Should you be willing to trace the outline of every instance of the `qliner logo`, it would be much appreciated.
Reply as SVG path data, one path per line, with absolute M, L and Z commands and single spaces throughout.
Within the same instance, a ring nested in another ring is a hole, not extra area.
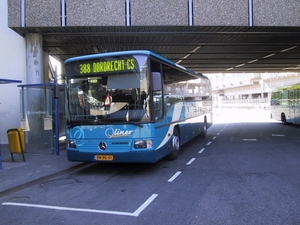
M 133 132 L 133 130 L 125 130 L 119 129 L 107 128 L 105 131 L 105 135 L 109 138 L 115 138 L 119 137 L 130 136 Z

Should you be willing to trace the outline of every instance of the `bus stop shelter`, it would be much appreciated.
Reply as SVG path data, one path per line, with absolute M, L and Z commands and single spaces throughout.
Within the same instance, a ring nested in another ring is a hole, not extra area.
M 5 79 L 0 78 L 0 84 L 4 84 L 15 83 L 22 83 L 22 82 L 21 80 L 17 80 Z M 0 170 L 2 170 L 2 163 L 1 148 L 1 142 L 0 144 Z
M 64 86 L 56 83 L 42 83 L 40 84 L 22 84 L 17 86 L 21 88 L 21 124 L 24 123 L 24 124 L 28 123 L 29 125 L 28 118 L 24 115 L 26 114 L 25 105 L 25 88 L 28 92 L 28 90 L 35 91 L 36 99 L 41 98 L 44 104 L 39 112 L 35 113 L 31 113 L 32 117 L 31 120 L 37 121 L 43 118 L 43 128 L 45 129 L 36 131 L 40 134 L 49 131 L 48 134 L 45 135 L 47 140 L 50 138 L 51 149 L 52 149 L 54 153 L 54 147 L 56 155 L 59 155 L 59 135 L 60 137 L 59 124 L 59 100 L 60 90 L 64 95 Z M 46 93 L 45 95 L 40 93 Z M 26 130 L 28 128 L 22 128 Z M 65 98 L 61 98 L 62 100 Z M 61 105 L 64 106 L 64 104 Z M 61 113 L 64 114 L 64 112 Z

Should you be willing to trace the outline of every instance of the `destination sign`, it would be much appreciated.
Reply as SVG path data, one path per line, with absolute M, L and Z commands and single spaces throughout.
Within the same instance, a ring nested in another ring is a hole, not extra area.
M 81 61 L 68 63 L 66 66 L 66 70 L 67 74 L 72 74 L 85 75 L 103 73 L 120 72 L 124 72 L 129 71 L 138 70 L 138 65 L 136 62 L 135 58 L 131 57 L 130 57 L 125 58 L 105 59 L 104 58 Z

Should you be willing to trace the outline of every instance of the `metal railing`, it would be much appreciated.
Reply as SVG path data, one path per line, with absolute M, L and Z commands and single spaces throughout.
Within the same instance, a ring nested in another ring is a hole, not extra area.
M 220 102 L 223 104 L 245 104 L 262 103 L 270 103 L 270 99 L 268 98 L 257 98 L 253 99 L 239 99 L 223 100 Z

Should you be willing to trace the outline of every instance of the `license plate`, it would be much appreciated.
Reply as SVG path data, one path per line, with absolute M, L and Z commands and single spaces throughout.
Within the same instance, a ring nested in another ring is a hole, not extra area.
M 114 159 L 113 155 L 95 155 L 94 158 L 96 161 L 112 161 Z

